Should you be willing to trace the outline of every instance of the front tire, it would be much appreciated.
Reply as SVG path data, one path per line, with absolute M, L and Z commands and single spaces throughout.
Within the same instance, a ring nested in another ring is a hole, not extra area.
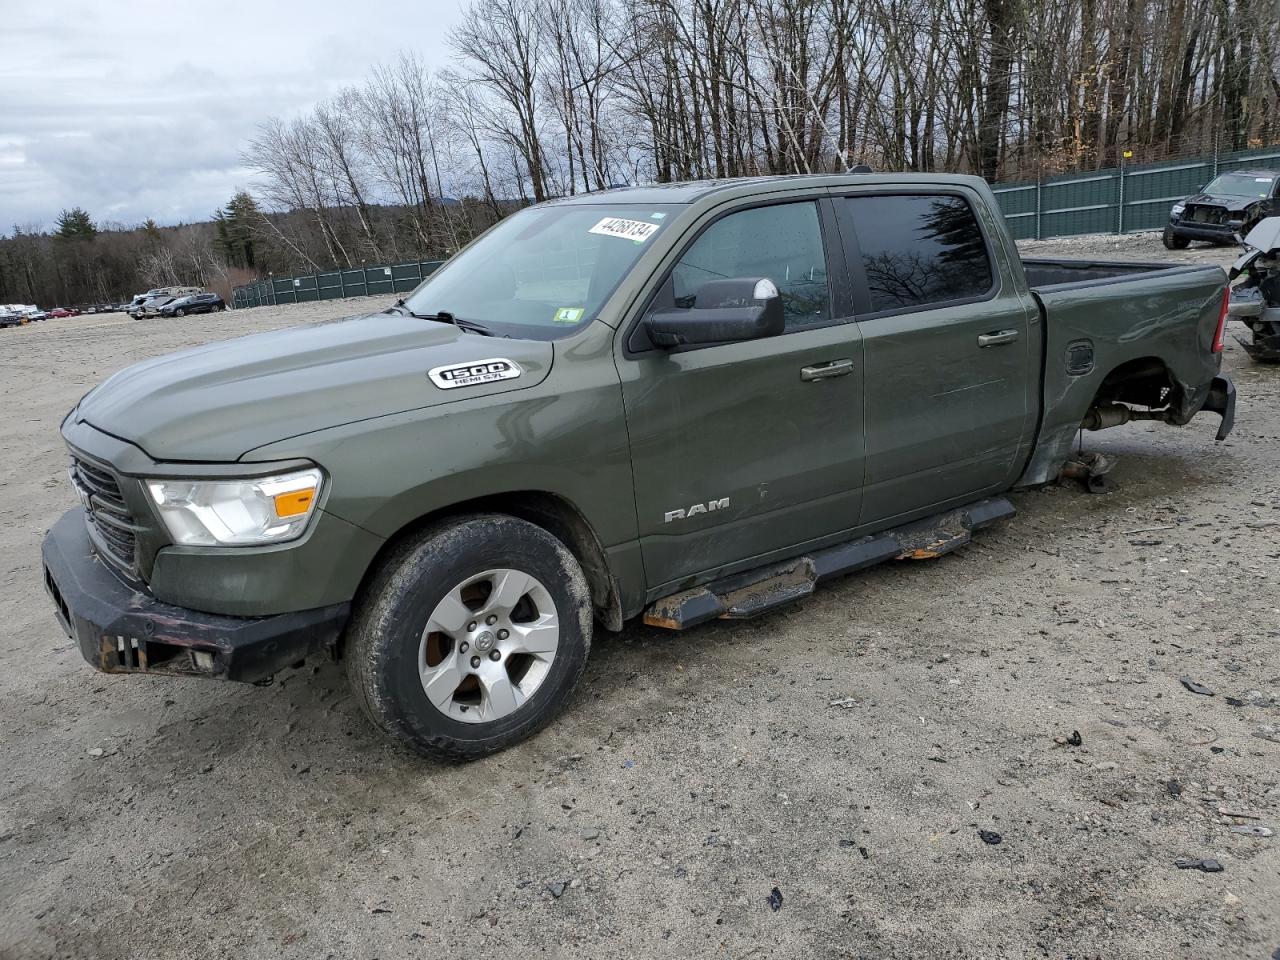
M 174 316 L 180 318 L 185 316 L 185 311 L 182 309 L 178 309 L 174 311 Z
M 437 523 L 404 543 L 382 562 L 359 601 L 347 632 L 345 654 L 349 679 L 370 720 L 385 733 L 426 756 L 462 760 L 485 756 L 524 740 L 550 722 L 567 703 L 585 667 L 592 634 L 592 608 L 586 580 L 577 561 L 563 543 L 538 526 L 510 516 L 485 513 Z
M 1188 238 L 1176 235 L 1171 226 L 1166 224 L 1162 236 L 1162 242 L 1165 248 L 1171 250 L 1182 250 L 1187 248 L 1190 242 Z

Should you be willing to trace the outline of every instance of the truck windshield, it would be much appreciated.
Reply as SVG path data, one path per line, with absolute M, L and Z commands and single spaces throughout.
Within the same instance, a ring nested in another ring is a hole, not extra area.
M 1205 187 L 1204 192 L 1213 195 L 1265 198 L 1270 194 L 1275 178 L 1268 176 L 1261 177 L 1242 173 L 1229 173 L 1218 176 Z
M 405 299 L 405 308 L 420 316 L 451 315 L 463 323 L 470 321 L 500 335 L 531 339 L 553 339 L 595 319 L 597 311 L 641 254 L 679 209 L 677 205 L 572 204 L 532 207 L 508 217 L 437 270 Z

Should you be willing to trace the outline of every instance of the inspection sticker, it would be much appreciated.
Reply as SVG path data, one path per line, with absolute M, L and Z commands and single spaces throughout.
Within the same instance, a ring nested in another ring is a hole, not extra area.
M 660 224 L 611 217 L 602 219 L 590 229 L 589 233 L 633 240 L 641 244 L 660 228 Z
M 573 308 L 566 307 L 557 309 L 552 322 L 566 324 L 573 324 L 579 322 L 582 318 L 585 312 L 584 308 Z

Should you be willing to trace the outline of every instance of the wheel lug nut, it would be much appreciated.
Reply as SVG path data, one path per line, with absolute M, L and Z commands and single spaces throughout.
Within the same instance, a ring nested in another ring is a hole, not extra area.
M 464 654 L 469 650 L 469 644 L 465 641 L 460 644 L 459 651 Z
M 497 619 L 497 615 L 491 615 L 486 618 L 486 624 L 491 626 L 496 623 Z
M 472 632 L 476 630 L 478 624 L 474 621 L 468 624 L 467 628 L 468 632 Z
M 508 639 L 510 635 L 509 631 L 505 629 L 500 629 L 497 633 L 497 637 L 500 641 Z
M 473 656 L 470 661 L 472 668 L 478 668 L 481 663 L 481 658 L 478 656 Z
M 500 651 L 496 650 L 496 649 L 490 652 L 489 657 L 492 661 L 499 661 L 501 656 Z

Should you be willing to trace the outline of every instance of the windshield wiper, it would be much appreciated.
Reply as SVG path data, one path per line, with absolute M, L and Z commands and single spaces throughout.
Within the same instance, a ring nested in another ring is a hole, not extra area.
M 394 312 L 420 319 L 429 320 L 451 324 L 467 332 L 485 336 L 496 336 L 494 332 L 479 322 L 472 320 L 460 318 L 448 311 L 441 311 L 431 314 L 421 314 L 411 311 L 406 305 L 404 299 L 400 299 L 390 308 L 385 312 Z

